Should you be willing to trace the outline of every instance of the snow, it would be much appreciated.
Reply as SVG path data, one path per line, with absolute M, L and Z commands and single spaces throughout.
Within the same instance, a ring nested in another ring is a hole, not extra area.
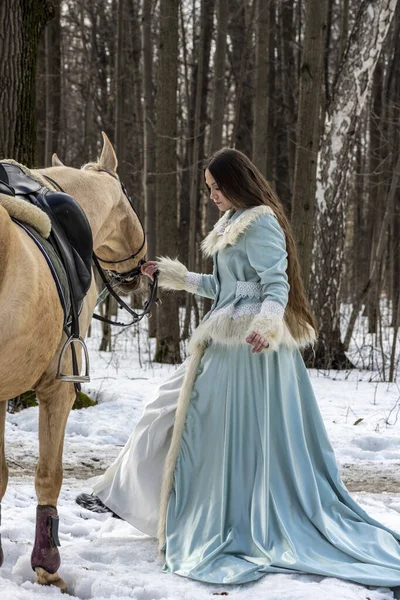
M 89 341 L 92 381 L 83 390 L 97 400 L 99 405 L 71 413 L 67 428 L 64 456 L 65 476 L 59 500 L 61 555 L 62 559 L 60 574 L 68 585 L 69 594 L 76 599 L 195 600 L 216 598 L 225 591 L 231 599 L 251 600 L 390 600 L 394 594 L 387 588 L 368 589 L 352 582 L 309 575 L 269 574 L 256 583 L 239 586 L 207 585 L 163 572 L 156 541 L 145 536 L 126 523 L 107 514 L 95 514 L 79 507 L 74 501 L 77 493 L 90 490 L 84 480 L 104 470 L 117 455 L 129 436 L 143 408 L 160 381 L 177 366 L 152 364 L 153 342 L 147 342 L 145 327 L 133 328 L 115 335 L 113 339 L 114 349 L 112 353 L 99 352 L 99 330 L 97 324 Z M 338 462 L 343 469 L 359 468 L 373 473 L 394 472 L 400 463 L 400 422 L 395 418 L 400 395 L 398 385 L 375 381 L 374 373 L 359 370 L 338 372 L 327 372 L 312 370 L 310 374 L 313 386 Z M 60 597 L 59 589 L 38 587 L 29 563 L 34 536 L 36 499 L 34 489 L 33 470 L 37 455 L 37 431 L 38 409 L 32 408 L 8 416 L 6 428 L 6 450 L 12 473 L 2 505 L 2 536 L 5 561 L 0 571 L 0 600 L 39 600 Z M 374 493 L 362 491 L 352 495 L 369 514 L 386 525 L 400 531 L 400 493 L 384 492 L 374 488 Z

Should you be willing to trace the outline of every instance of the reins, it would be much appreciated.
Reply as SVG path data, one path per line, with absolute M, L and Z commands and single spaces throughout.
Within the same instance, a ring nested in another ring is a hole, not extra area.
M 153 281 L 149 287 L 150 291 L 148 300 L 146 300 L 143 306 L 143 312 L 140 314 L 136 313 L 114 290 L 108 281 L 103 270 L 100 265 L 98 259 L 94 253 L 93 256 L 93 261 L 105 286 L 110 294 L 115 298 L 120 308 L 126 310 L 134 319 L 129 323 L 125 323 L 111 320 L 94 313 L 93 318 L 102 322 L 121 327 L 127 327 L 137 323 L 145 316 L 150 314 L 152 303 L 160 303 L 160 299 L 156 298 L 157 292 L 157 287 L 158 274 L 155 273 Z

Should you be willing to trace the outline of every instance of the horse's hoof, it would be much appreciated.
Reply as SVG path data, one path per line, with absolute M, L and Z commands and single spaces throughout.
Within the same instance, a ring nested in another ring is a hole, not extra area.
M 39 568 L 50 574 L 56 574 L 60 566 L 60 555 L 57 546 L 60 545 L 58 538 L 58 516 L 56 507 L 48 505 L 37 505 L 35 542 L 31 557 L 31 564 L 33 571 Z
M 48 585 L 46 586 L 52 585 L 58 587 L 62 593 L 67 593 L 67 586 L 63 579 L 59 578 L 58 571 L 56 573 L 52 574 L 48 572 L 44 569 L 40 567 L 35 568 L 36 576 L 36 583 L 40 585 Z

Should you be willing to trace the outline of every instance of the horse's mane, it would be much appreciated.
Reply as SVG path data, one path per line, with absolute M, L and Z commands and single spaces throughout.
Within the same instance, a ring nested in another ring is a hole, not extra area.
M 93 170 L 101 172 L 105 171 L 111 174 L 115 177 L 119 179 L 118 174 L 116 173 L 112 173 L 107 169 L 105 169 L 103 165 L 98 162 L 90 162 L 88 163 L 87 163 L 81 167 L 81 170 Z

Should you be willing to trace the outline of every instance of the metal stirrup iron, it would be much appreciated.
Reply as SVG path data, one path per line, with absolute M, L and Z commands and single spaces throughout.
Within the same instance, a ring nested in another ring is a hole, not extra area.
M 89 372 L 89 357 L 87 347 L 82 337 L 74 337 L 72 334 L 66 341 L 60 354 L 57 372 L 56 379 L 68 382 L 77 383 L 82 383 L 90 381 Z M 85 361 L 85 375 L 73 374 L 63 374 L 61 371 L 64 358 L 67 349 L 71 346 L 72 353 L 74 349 L 73 344 L 78 343 L 82 348 L 84 353 Z

